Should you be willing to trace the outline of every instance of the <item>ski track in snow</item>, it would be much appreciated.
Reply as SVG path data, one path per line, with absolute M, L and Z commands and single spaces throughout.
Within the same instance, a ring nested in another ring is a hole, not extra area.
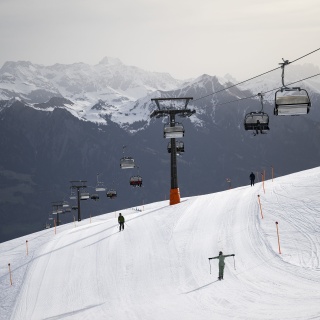
M 0 320 L 101 319 L 159 320 L 164 319 L 224 319 L 269 320 L 320 319 L 320 267 L 319 263 L 320 235 L 320 167 L 295 174 L 271 180 L 265 181 L 265 193 L 261 183 L 222 192 L 182 199 L 181 204 L 169 206 L 167 201 L 145 205 L 142 213 L 129 209 L 121 211 L 126 218 L 125 231 L 119 232 L 116 215 L 112 213 L 95 217 L 91 221 L 87 220 L 58 227 L 56 236 L 53 229 L 46 230 L 0 244 Z M 211 260 L 211 275 L 208 257 L 217 256 L 220 250 L 227 254 L 235 253 L 235 259 L 227 256 L 223 282 L 218 280 L 218 259 Z M 278 221 L 281 250 L 279 255 L 275 221 Z M 12 266 L 13 286 L 9 283 L 8 262 Z M 263 219 L 260 213 L 258 195 L 260 195 Z M 29 256 L 26 255 L 26 239 L 29 244 Z

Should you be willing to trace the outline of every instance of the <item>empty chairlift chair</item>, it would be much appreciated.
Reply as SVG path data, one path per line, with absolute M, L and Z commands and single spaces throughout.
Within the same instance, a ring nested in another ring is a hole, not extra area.
M 127 146 L 123 146 L 123 156 L 120 160 L 120 168 L 123 169 L 130 169 L 135 168 L 135 162 L 133 158 L 132 157 L 124 156 L 124 150 L 126 147 Z
M 280 63 L 282 70 L 282 87 L 276 91 L 275 96 L 275 100 L 274 115 L 286 116 L 287 115 L 301 115 L 308 114 L 311 106 L 311 102 L 308 93 L 305 89 L 301 89 L 300 87 L 291 87 L 293 88 L 287 87 L 284 83 L 284 70 L 285 66 L 289 64 L 289 60 L 284 60 L 284 62 Z
M 311 104 L 309 96 L 307 91 L 301 88 L 297 88 L 285 89 L 282 88 L 275 93 L 275 100 L 274 115 L 301 115 L 308 114 L 310 110 Z M 299 95 L 295 94 L 290 94 L 288 93 L 297 92 L 299 93 Z
M 105 189 L 103 182 L 99 181 L 99 174 L 97 174 L 97 184 L 95 190 L 97 192 L 102 192 L 106 191 L 106 187 Z
M 166 139 L 173 138 L 182 138 L 184 137 L 184 133 L 185 131 L 183 125 L 180 123 L 176 122 L 174 126 L 170 126 L 170 124 L 166 124 L 164 127 L 164 138 L 168 138 Z
M 86 200 L 90 198 L 90 194 L 86 192 L 82 192 L 81 194 L 80 192 L 80 200 Z
M 133 158 L 131 157 L 122 157 L 120 161 L 120 165 L 121 169 L 130 169 L 135 167 L 135 163 Z

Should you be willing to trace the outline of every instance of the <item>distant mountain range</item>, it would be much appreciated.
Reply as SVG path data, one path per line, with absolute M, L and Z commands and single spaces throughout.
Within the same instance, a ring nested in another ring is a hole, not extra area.
M 185 152 L 178 160 L 179 185 L 182 197 L 215 192 L 226 189 L 229 185 L 225 180 L 230 177 L 233 187 L 247 184 L 250 171 L 260 172 L 266 169 L 269 179 L 272 165 L 277 176 L 318 166 L 320 161 L 320 147 L 318 141 L 320 126 L 320 78 L 315 77 L 298 84 L 308 89 L 312 102 L 310 115 L 295 117 L 273 117 L 274 91 L 267 92 L 264 110 L 270 114 L 270 133 L 257 136 L 243 129 L 243 120 L 246 112 L 260 110 L 260 102 L 256 99 L 241 99 L 282 86 L 280 69 L 239 86 L 232 86 L 238 82 L 229 75 L 223 77 L 202 75 L 195 79 L 179 80 L 172 78 L 169 74 L 148 72 L 136 67 L 123 65 L 118 59 L 106 58 L 93 67 L 82 63 L 67 65 L 58 64 L 47 67 L 26 62 L 6 62 L 0 70 L 0 213 L 2 220 L 0 228 L 0 242 L 41 229 L 48 219 L 52 201 L 69 200 L 70 190 L 70 180 L 88 180 L 88 192 L 94 192 L 97 172 L 108 188 L 117 188 L 118 198 L 112 201 L 101 195 L 100 201 L 83 201 L 83 218 L 98 214 L 168 198 L 170 186 L 170 159 L 167 150 L 167 140 L 163 138 L 163 127 L 167 119 L 150 119 L 150 114 L 156 107 L 150 100 L 157 97 L 193 97 L 188 106 L 197 112 L 189 118 L 176 118 L 185 126 Z M 311 65 L 296 66 L 289 65 L 286 79 L 288 83 L 319 73 L 319 68 Z M 120 170 L 119 161 L 124 154 L 134 157 L 139 168 L 131 170 Z M 138 172 L 143 178 L 143 188 L 131 188 L 128 181 L 131 175 Z M 62 222 L 72 221 L 72 214 L 62 216 Z

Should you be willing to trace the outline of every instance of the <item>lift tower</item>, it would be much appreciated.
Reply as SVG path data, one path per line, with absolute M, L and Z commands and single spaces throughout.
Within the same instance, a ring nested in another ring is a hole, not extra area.
M 170 116 L 169 117 L 170 122 L 168 126 L 164 128 L 164 138 L 168 138 L 171 139 L 171 178 L 170 201 L 170 205 L 172 205 L 180 203 L 180 192 L 178 186 L 177 166 L 177 162 L 176 155 L 177 157 L 176 144 L 176 138 L 182 138 L 184 135 L 184 130 L 183 126 L 175 121 L 175 115 L 179 115 L 181 117 L 189 117 L 196 112 L 193 110 L 187 109 L 187 106 L 190 100 L 194 99 L 191 97 L 185 97 L 181 98 L 160 98 L 150 99 L 156 103 L 158 109 L 153 111 L 150 116 L 151 118 L 155 117 L 158 118 L 166 116 Z M 166 106 L 160 107 L 160 102 L 169 101 L 174 101 L 177 100 L 185 100 L 184 108 L 176 108 L 170 105 L 170 107 Z
M 86 186 L 87 181 L 85 180 L 74 180 L 69 182 L 71 183 L 70 189 L 74 189 L 77 190 L 77 201 L 78 217 L 78 221 L 81 221 L 81 215 L 80 204 L 80 200 L 84 200 L 85 199 L 89 197 L 87 197 L 85 198 L 80 195 L 80 190 L 87 188 L 87 184 Z

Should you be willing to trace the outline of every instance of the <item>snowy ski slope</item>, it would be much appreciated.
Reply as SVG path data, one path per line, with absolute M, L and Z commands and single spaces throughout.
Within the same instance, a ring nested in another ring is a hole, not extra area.
M 110 213 L 87 220 L 58 227 L 56 236 L 53 228 L 0 244 L 0 320 L 73 319 L 160 320 L 195 319 L 291 319 L 320 319 L 320 167 L 264 182 L 265 192 L 262 183 L 217 193 L 182 199 L 181 204 L 170 206 L 164 201 L 139 207 L 141 212 L 131 209 L 122 210 L 126 223 L 124 232 L 118 232 L 116 213 Z M 208 257 L 216 256 L 221 249 L 226 254 L 235 253 L 235 262 L 232 257 L 226 258 L 224 281 L 218 281 L 218 260 L 211 260 L 211 275 Z M 11 266 L 13 286 L 10 285 L 8 262 Z M 278 224 L 281 254 L 279 254 L 276 220 Z M 262 213 L 257 201 L 260 194 Z M 26 239 L 29 251 L 26 256 Z

